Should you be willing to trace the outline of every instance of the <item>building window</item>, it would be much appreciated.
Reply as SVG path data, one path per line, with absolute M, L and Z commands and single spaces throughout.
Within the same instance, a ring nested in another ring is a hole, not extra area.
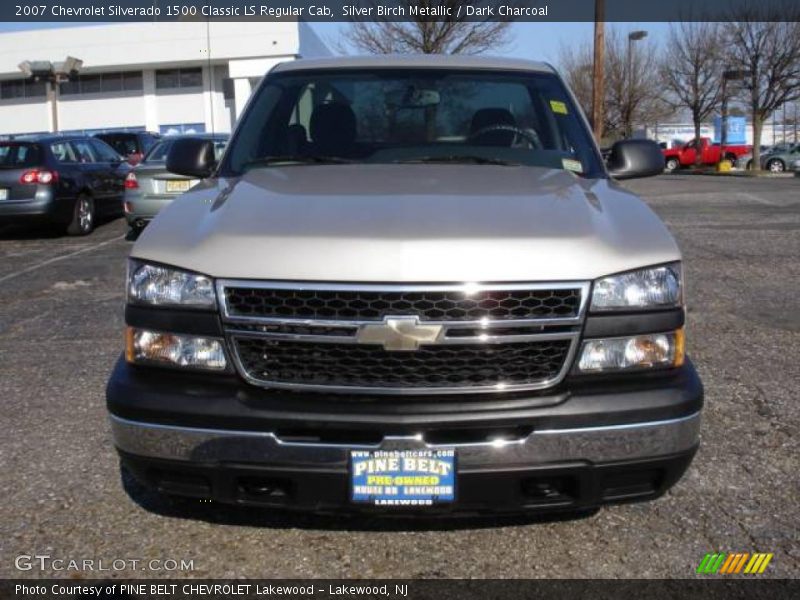
M 61 135 L 77 136 L 93 136 L 99 133 L 132 132 L 143 132 L 147 129 L 143 126 L 134 126 L 112 127 L 97 129 L 61 130 Z
M 25 97 L 42 97 L 46 96 L 47 84 L 45 81 L 38 81 L 34 82 L 30 81 L 25 81 Z
M 180 71 L 180 87 L 198 87 L 202 86 L 202 73 L 200 68 L 195 69 L 184 69 Z
M 123 72 L 122 84 L 125 91 L 139 91 L 143 90 L 143 76 L 141 71 Z
M 10 99 L 27 98 L 42 97 L 46 95 L 46 84 L 43 80 L 35 82 L 21 79 L 8 81 L 0 82 L 0 99 Z
M 170 69 L 166 70 L 156 70 L 156 89 L 170 89 L 179 87 L 179 69 Z
M 161 125 L 159 128 L 159 133 L 166 136 L 172 135 L 189 134 L 205 133 L 206 129 L 204 123 L 185 123 L 183 124 L 179 124 Z
M 131 71 L 129 72 L 115 72 L 86 75 L 81 75 L 70 81 L 65 82 L 60 85 L 60 94 L 65 95 L 96 93 L 108 93 L 124 91 L 143 91 L 142 71 Z
M 122 91 L 122 75 L 121 71 L 116 73 L 110 73 L 102 75 L 102 91 Z
M 103 90 L 103 84 L 102 75 L 88 75 L 80 77 L 80 89 L 82 94 L 91 93 L 101 93 Z
M 80 87 L 78 79 L 68 81 L 61 83 L 59 87 L 59 91 L 62 96 L 76 94 L 80 93 Z
M 200 67 L 195 68 L 173 69 L 164 69 L 156 71 L 156 89 L 172 89 L 202 87 L 202 72 Z
M 7 99 L 24 98 L 24 81 L 20 80 L 15 80 L 13 81 L 2 82 L 0 89 L 0 94 L 3 99 Z

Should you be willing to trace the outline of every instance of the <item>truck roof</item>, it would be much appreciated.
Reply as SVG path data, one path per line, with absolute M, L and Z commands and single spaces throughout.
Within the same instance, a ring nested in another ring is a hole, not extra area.
M 315 59 L 302 59 L 281 63 L 272 69 L 272 73 L 325 69 L 378 69 L 411 68 L 497 70 L 510 70 L 552 73 L 556 71 L 548 64 L 543 62 L 497 57 L 482 57 L 458 55 L 390 55 L 358 56 L 349 56 Z

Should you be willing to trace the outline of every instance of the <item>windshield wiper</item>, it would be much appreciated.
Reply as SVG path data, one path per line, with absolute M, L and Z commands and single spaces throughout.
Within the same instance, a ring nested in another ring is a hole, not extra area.
M 258 158 L 245 163 L 243 167 L 262 166 L 280 163 L 315 164 L 347 164 L 355 162 L 354 160 L 339 157 L 315 155 L 273 155 Z
M 473 164 L 511 166 L 521 166 L 521 163 L 499 159 L 485 157 L 474 155 L 446 155 L 442 156 L 427 156 L 404 159 L 400 159 L 392 162 L 401 163 L 450 163 Z

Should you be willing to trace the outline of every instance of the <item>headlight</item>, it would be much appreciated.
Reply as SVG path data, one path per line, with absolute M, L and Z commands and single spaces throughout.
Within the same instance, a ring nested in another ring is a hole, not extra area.
M 126 358 L 129 363 L 157 365 L 172 367 L 218 371 L 223 371 L 227 369 L 227 362 L 222 341 L 217 339 L 159 332 L 128 327 L 126 333 Z
M 148 264 L 130 259 L 128 267 L 128 301 L 132 303 L 159 306 L 175 306 L 191 308 L 216 308 L 216 297 L 212 279 L 206 276 L 166 267 Z
M 681 266 L 678 262 L 667 265 L 633 271 L 600 279 L 595 282 L 593 289 L 590 309 L 596 311 L 619 310 L 635 310 L 677 307 L 683 304 Z
M 628 337 L 585 340 L 578 364 L 578 371 L 585 373 L 592 373 L 656 367 L 677 367 L 683 365 L 685 354 L 683 328 L 669 333 L 650 334 Z

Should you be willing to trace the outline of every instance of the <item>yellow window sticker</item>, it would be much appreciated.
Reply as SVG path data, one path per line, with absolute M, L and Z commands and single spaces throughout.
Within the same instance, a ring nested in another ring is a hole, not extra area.
M 564 115 L 568 114 L 566 103 L 559 101 L 554 100 L 550 100 L 550 105 L 553 112 L 559 114 L 564 114 Z
M 562 159 L 562 165 L 564 169 L 570 171 L 578 173 L 582 173 L 583 171 L 582 163 L 579 161 L 571 159 Z

